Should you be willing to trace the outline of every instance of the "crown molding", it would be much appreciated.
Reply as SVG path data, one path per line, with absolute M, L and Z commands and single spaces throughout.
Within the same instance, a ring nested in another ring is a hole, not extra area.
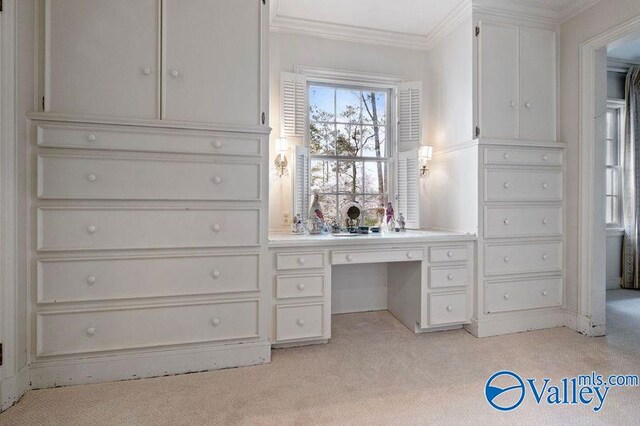
M 629 68 L 635 66 L 640 66 L 640 61 L 631 61 L 623 60 L 612 58 L 607 58 L 607 71 L 617 72 L 620 73 L 624 73 L 628 72 Z
M 558 25 L 592 6 L 600 0 L 574 0 L 562 7 L 556 7 L 541 3 L 535 0 L 473 0 L 473 9 L 474 12 L 506 19 L 515 19 L 536 24 L 549 25 Z
M 281 16 L 278 12 L 278 0 L 272 0 L 270 13 L 271 21 L 270 28 L 272 32 L 287 34 L 296 34 L 332 40 L 354 42 L 359 43 L 403 48 L 414 50 L 429 50 L 472 14 L 471 0 L 463 0 L 427 35 L 414 34 L 382 30 L 364 27 L 348 26 L 328 22 Z

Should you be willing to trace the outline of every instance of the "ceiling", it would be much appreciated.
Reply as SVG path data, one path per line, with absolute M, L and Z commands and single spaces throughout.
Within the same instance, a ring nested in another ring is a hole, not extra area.
M 434 44 L 434 40 L 444 35 L 464 18 L 468 17 L 472 8 L 472 0 L 271 0 L 271 30 L 280 32 L 299 33 L 328 38 L 341 39 L 390 45 L 400 45 L 411 48 L 428 49 Z M 497 11 L 536 14 L 550 22 L 560 22 L 594 4 L 598 0 L 473 0 L 473 8 L 484 7 Z
M 617 61 L 631 63 L 640 63 L 640 34 L 638 34 L 633 37 L 616 42 L 608 46 L 607 55 L 609 59 L 613 59 Z

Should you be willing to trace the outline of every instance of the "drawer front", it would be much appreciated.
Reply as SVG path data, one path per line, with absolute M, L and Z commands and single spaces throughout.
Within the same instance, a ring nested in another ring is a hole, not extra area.
M 259 210 L 242 209 L 216 210 L 195 209 L 77 208 L 40 208 L 38 212 L 38 250 L 113 249 L 176 248 L 255 246 L 260 244 Z
M 461 261 L 465 261 L 469 259 L 470 255 L 469 248 L 466 246 L 456 246 L 452 247 L 433 247 L 429 248 L 429 262 L 444 262 Z
M 38 197 L 45 199 L 127 199 L 150 200 L 260 200 L 260 164 L 225 163 L 221 162 L 214 163 L 148 159 L 126 159 L 73 156 L 46 155 L 38 157 Z
M 448 293 L 446 294 L 430 294 L 428 303 L 429 317 L 429 326 L 442 325 L 456 323 L 464 323 L 468 321 L 467 306 L 467 293 Z
M 84 353 L 147 347 L 254 338 L 258 337 L 258 301 L 177 306 L 94 311 L 43 313 L 37 314 L 37 355 L 43 356 Z
M 46 303 L 139 298 L 255 291 L 259 290 L 259 255 L 255 254 L 242 255 L 198 256 L 131 258 L 70 259 L 42 260 L 37 263 L 38 303 Z
M 311 252 L 307 253 L 300 253 L 276 254 L 276 264 L 277 270 L 291 270 L 314 269 L 324 268 L 324 253 L 320 252 Z
M 302 276 L 291 276 L 278 276 L 276 279 L 276 297 L 279 299 L 286 299 L 312 297 L 321 297 L 324 293 L 324 275 Z
M 545 171 L 535 170 L 498 170 L 490 169 L 485 171 L 485 201 L 561 201 L 563 194 L 563 183 L 562 172 L 558 170 L 549 170 Z
M 489 238 L 512 237 L 562 236 L 563 231 L 563 220 L 562 207 L 556 206 L 498 207 L 493 206 L 485 208 L 485 237 Z
M 484 164 L 506 165 L 510 164 L 517 165 L 561 166 L 563 163 L 563 151 L 555 149 L 510 147 L 489 147 L 484 150 L 485 155 L 484 160 Z
M 388 262 L 417 261 L 421 261 L 424 257 L 422 249 L 409 249 L 403 250 L 400 249 L 396 250 L 386 250 L 382 251 L 378 250 L 374 251 L 361 251 L 356 250 L 352 251 L 332 251 L 331 262 L 333 265 L 352 264 L 358 264 Z
M 39 146 L 47 147 L 134 151 L 211 154 L 222 155 L 261 155 L 261 139 L 257 136 L 238 137 L 234 135 L 216 132 L 181 131 L 166 129 L 157 132 L 149 129 L 114 129 L 106 126 L 90 127 L 70 125 L 61 125 L 39 124 L 37 128 L 37 142 Z
M 560 306 L 562 305 L 562 278 L 558 277 L 552 278 L 530 279 L 525 280 L 498 282 L 487 282 L 485 285 L 485 313 L 491 313 L 502 312 Z
M 485 244 L 485 272 L 486 276 L 493 275 L 510 274 L 531 273 L 555 271 L 561 271 L 563 263 L 563 251 L 561 242 L 545 242 L 543 243 L 532 242 L 528 243 L 514 244 Z
M 277 341 L 282 341 L 317 338 L 322 338 L 324 330 L 323 315 L 324 305 L 320 304 L 315 305 L 293 306 L 278 306 L 276 309 L 276 337 Z
M 429 267 L 429 288 L 439 288 L 452 287 L 467 286 L 470 282 L 470 268 L 467 266 L 445 267 L 433 267 Z

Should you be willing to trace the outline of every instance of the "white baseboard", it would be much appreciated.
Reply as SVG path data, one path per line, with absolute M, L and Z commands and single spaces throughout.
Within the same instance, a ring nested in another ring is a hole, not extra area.
M 270 362 L 271 346 L 268 341 L 261 342 L 174 349 L 161 351 L 157 350 L 109 356 L 101 356 L 51 361 L 40 361 L 32 363 L 30 370 L 31 385 L 34 389 L 51 387 L 153 377 L 252 365 L 261 364 Z
M 29 367 L 25 367 L 16 374 L 12 376 L 3 379 L 1 385 L 1 394 L 2 398 L 1 405 L 1 412 L 7 409 L 17 402 L 18 402 L 22 395 L 30 389 L 29 376 Z
M 480 320 L 473 318 L 470 324 L 465 325 L 465 329 L 476 337 L 485 337 L 501 335 L 548 328 L 561 327 L 565 325 L 565 312 L 561 309 L 534 312 L 516 313 L 491 317 Z
M 565 314 L 565 324 L 567 327 L 587 336 L 594 337 L 604 336 L 606 333 L 606 325 L 593 325 L 591 319 L 585 316 L 578 314 L 574 312 L 566 311 Z

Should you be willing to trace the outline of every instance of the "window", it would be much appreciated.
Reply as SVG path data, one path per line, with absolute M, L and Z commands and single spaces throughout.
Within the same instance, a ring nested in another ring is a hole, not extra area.
M 623 127 L 624 117 L 624 102 L 614 101 L 609 101 L 607 106 L 606 121 L 606 184 L 605 194 L 606 196 L 606 222 L 608 227 L 619 227 L 623 226 L 622 213 L 622 174 L 623 170 L 622 161 L 624 131 Z
M 390 106 L 391 90 L 312 83 L 307 85 L 308 111 L 308 144 L 310 160 L 310 192 L 319 194 L 322 209 L 327 223 L 342 220 L 344 206 L 351 202 L 358 202 L 363 208 L 366 226 L 376 225 L 384 213 L 384 207 L 389 197 L 389 170 L 393 149 L 388 136 L 391 110 Z

